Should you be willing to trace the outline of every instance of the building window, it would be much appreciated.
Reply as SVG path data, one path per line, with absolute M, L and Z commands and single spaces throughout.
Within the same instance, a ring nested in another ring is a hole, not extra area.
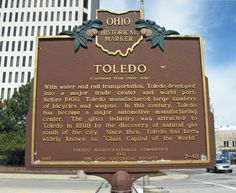
M 20 0 L 17 0 L 17 2 L 16 7 L 19 8 L 19 4 Z
M 29 23 L 30 19 L 30 12 L 27 12 L 27 20 Z
M 5 83 L 6 79 L 6 72 L 3 72 L 2 79 L 2 83 Z
M 12 89 L 8 88 L 7 93 L 7 99 L 9 99 L 11 95 L 11 90 Z
M 8 83 L 11 83 L 12 81 L 12 72 L 9 72 L 8 81 Z
M 69 14 L 69 21 L 72 21 L 72 11 L 70 11 Z
M 18 81 L 18 72 L 15 72 L 15 83 L 19 82 Z
M 21 57 L 17 56 L 16 65 L 16 67 L 19 67 L 20 58 Z
M 3 47 L 3 41 L 0 41 L 0 51 L 2 51 Z
M 4 13 L 3 18 L 3 22 L 6 22 L 6 15 L 7 17 L 6 13 Z
M 30 68 L 32 65 L 32 56 L 29 56 L 29 60 L 28 65 Z
M 30 51 L 33 51 L 33 41 L 30 41 Z
M 6 0 L 5 3 L 5 8 L 7 8 L 8 4 L 8 0 Z
M 25 67 L 26 61 L 26 56 L 23 56 L 22 63 L 22 67 Z
M 47 26 L 44 26 L 43 35 L 46 36 L 47 32 Z
M 88 16 L 87 13 L 83 13 L 83 21 L 87 21 L 88 20 Z
M 8 57 L 7 56 L 3 57 L 5 58 L 4 63 L 4 67 L 8 67 L 7 66 Z
M 84 0 L 84 8 L 86 8 L 87 10 L 88 6 L 88 0 Z
M 37 0 L 34 0 L 34 7 L 37 7 Z
M 38 26 L 37 35 L 40 36 L 41 28 L 41 26 Z
M 0 68 L 1 66 L 2 57 L 0 55 Z
M 9 22 L 13 21 L 12 20 L 12 11 L 9 15 Z
M 5 50 L 8 51 L 9 49 L 9 41 L 6 42 L 6 46 Z
M 16 67 L 19 67 L 20 65 L 20 56 L 17 56 L 16 59 Z
M 13 67 L 14 58 L 15 57 L 11 56 L 10 61 L 10 67 Z
M 42 12 L 39 12 L 39 16 L 38 21 L 41 21 L 42 19 Z
M 15 51 L 15 41 L 13 41 L 12 44 L 12 51 Z
M 31 72 L 28 72 L 27 78 L 27 82 L 30 82 L 31 78 Z
M 78 19 L 78 11 L 76 11 L 75 14 L 75 21 L 79 20 Z
M 31 36 L 34 36 L 35 26 L 32 26 L 31 31 Z
M 21 22 L 25 21 L 24 20 L 24 12 L 22 12 L 21 15 Z
M 236 147 L 236 141 L 232 141 L 232 147 Z
M 13 8 L 14 0 L 12 0 L 11 3 L 11 8 Z
M 47 0 L 46 3 L 46 7 L 49 7 L 49 1 Z
M 24 51 L 27 51 L 27 41 L 24 41 Z
M 70 0 L 70 7 L 74 6 L 73 5 L 73 0 Z
M 63 11 L 63 21 L 66 21 L 66 13 L 67 12 Z
M 224 141 L 224 147 L 229 147 L 229 141 Z
M 53 26 L 50 26 L 50 35 L 54 34 L 53 33 Z
M 59 32 L 59 26 L 56 26 L 56 34 L 60 33 Z
M 15 15 L 15 22 L 19 21 L 18 20 L 18 12 L 16 12 Z
M 30 9 L 31 5 L 31 0 L 29 0 L 28 2 L 28 6 Z
M 19 29 L 19 36 L 22 36 L 23 27 L 21 26 Z
M 56 6 L 55 5 L 55 0 L 52 0 L 52 7 Z
M 4 94 L 5 90 L 3 87 L 1 90 L 1 99 L 5 98 L 4 97 Z
M 67 5 L 67 0 L 64 0 L 64 7 L 68 6 Z
M 36 12 L 33 12 L 33 16 L 32 21 L 35 22 L 36 20 Z
M 62 6 L 61 5 L 61 0 L 58 0 L 58 7 Z
M 61 31 L 65 31 L 65 26 L 63 24 L 62 29 Z
M 51 12 L 51 21 L 55 20 L 54 19 L 54 12 Z
M 24 79 L 25 73 L 23 71 L 21 74 L 21 83 L 24 83 Z
M 8 57 L 6 55 L 4 58 L 4 67 L 8 67 L 7 66 Z
M 43 5 L 43 0 L 40 0 L 40 7 L 44 6 Z
M 21 41 L 19 41 L 18 44 L 18 49 L 16 50 L 21 51 Z
M 61 20 L 60 19 L 60 12 L 58 10 L 57 15 L 57 21 Z
M 9 37 L 11 33 L 11 27 L 9 25 L 7 35 Z
M 28 36 L 28 32 L 29 28 L 30 27 L 26 26 L 25 31 L 25 36 Z
M 45 12 L 45 15 L 44 20 L 47 21 L 48 19 L 48 12 Z
M 16 36 L 17 31 L 17 27 L 15 26 L 13 30 L 13 36 Z
M 2 36 L 3 38 L 5 31 L 5 27 L 2 27 L 1 37 Z
M 76 0 L 76 7 L 80 6 L 79 5 L 79 0 Z
M 23 9 L 25 6 L 25 0 L 23 0 L 22 5 Z

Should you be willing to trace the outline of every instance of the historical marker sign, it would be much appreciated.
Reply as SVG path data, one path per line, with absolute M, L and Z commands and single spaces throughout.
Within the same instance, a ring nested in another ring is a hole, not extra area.
M 209 165 L 213 158 L 213 120 L 209 108 L 207 85 L 204 72 L 201 37 L 195 36 L 176 36 L 157 38 L 160 48 L 166 47 L 164 52 L 158 48 L 151 48 L 151 44 L 157 43 L 154 38 L 151 42 L 146 42 L 141 35 L 139 30 L 135 29 L 135 22 L 140 16 L 139 11 L 133 11 L 122 14 L 112 14 L 106 11 L 99 11 L 98 17 L 103 23 L 103 29 L 99 31 L 96 41 L 96 45 L 92 43 L 87 43 L 88 49 L 80 48 L 78 52 L 74 52 L 73 45 L 78 46 L 72 38 L 63 37 L 38 37 L 38 51 L 36 61 L 36 69 L 33 93 L 32 108 L 30 114 L 32 121 L 28 122 L 27 143 L 27 164 L 32 167 L 74 167 L 83 169 L 87 171 L 97 171 L 102 172 L 115 171 L 119 168 L 124 168 L 128 171 L 143 172 L 156 170 L 161 168 L 180 167 L 195 167 Z

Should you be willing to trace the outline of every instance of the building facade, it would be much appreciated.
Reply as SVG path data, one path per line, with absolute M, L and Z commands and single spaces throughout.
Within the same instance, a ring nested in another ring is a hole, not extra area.
M 34 73 L 35 45 L 36 36 L 54 36 L 65 30 L 71 29 L 76 25 L 80 25 L 84 20 L 94 19 L 96 15 L 96 11 L 99 7 L 99 0 L 0 0 L 0 99 L 5 99 L 10 98 L 15 91 L 23 84 L 29 82 L 32 78 Z
M 229 159 L 236 159 L 236 127 L 234 126 L 221 126 L 220 128 L 216 128 L 215 130 L 216 148 L 217 151 L 222 153 L 223 155 Z

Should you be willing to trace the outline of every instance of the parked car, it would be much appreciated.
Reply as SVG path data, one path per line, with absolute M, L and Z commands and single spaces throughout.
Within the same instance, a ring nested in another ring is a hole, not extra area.
M 220 160 L 216 160 L 216 162 L 214 166 L 210 168 L 207 168 L 206 171 L 208 172 L 212 172 L 210 171 L 215 172 L 227 172 L 232 173 L 233 169 L 229 161 L 230 160 L 222 159 L 218 159 Z

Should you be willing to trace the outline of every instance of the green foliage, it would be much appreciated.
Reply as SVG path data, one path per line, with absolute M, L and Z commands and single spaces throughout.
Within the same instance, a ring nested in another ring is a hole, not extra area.
M 24 153 L 25 141 L 24 132 L 22 131 L 13 131 L 7 132 L 3 131 L 5 132 L 0 132 L 0 142 L 1 140 L 0 147 L 0 154 L 2 158 L 2 164 L 23 164 L 24 162 Z
M 176 31 L 172 30 L 168 30 L 166 31 L 164 27 L 161 27 L 158 25 L 153 21 L 149 20 L 140 19 L 135 23 L 136 25 L 136 29 L 140 29 L 139 30 L 146 28 L 144 29 L 149 29 L 153 32 L 152 33 L 151 35 L 147 37 L 147 41 L 151 41 L 152 47 L 156 47 L 159 46 L 163 53 L 165 49 L 165 42 L 164 37 L 169 35 L 180 34 Z
M 0 115 L 1 128 L 0 129 L 4 131 L 10 131 L 15 130 L 13 131 L 24 130 L 25 128 L 26 120 L 26 116 L 28 112 L 29 107 L 30 95 L 30 85 L 29 83 L 25 85 L 24 85 L 19 88 L 19 91 L 14 93 L 12 97 L 13 98 L 8 99 L 4 102 L 2 111 Z
M 66 35 L 70 36 L 74 38 L 74 51 L 77 52 L 81 46 L 87 48 L 87 43 L 88 41 L 92 41 L 92 38 L 86 34 L 87 30 L 91 29 L 95 29 L 99 30 L 102 29 L 102 21 L 98 19 L 94 19 L 96 20 L 91 20 L 83 22 L 83 24 L 78 27 L 79 26 L 75 26 L 72 31 L 67 30 L 60 33 L 59 35 Z
M 3 111 L 3 109 L 4 105 L 2 101 L 0 99 L 0 117 L 2 115 Z M 0 132 L 2 128 L 4 128 L 3 122 L 0 118 Z
M 30 82 L 28 84 L 21 86 L 18 91 L 13 94 L 12 98 L 6 100 L 0 103 L 0 113 L 1 111 L 0 118 L 0 164 L 23 164 L 24 162 L 25 135 L 26 117 L 29 109 L 30 95 Z

